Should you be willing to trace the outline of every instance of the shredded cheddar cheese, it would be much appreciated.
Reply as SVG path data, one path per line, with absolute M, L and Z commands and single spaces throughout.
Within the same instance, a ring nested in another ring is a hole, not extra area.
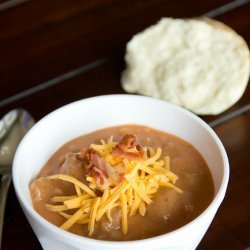
M 122 232 L 125 234 L 127 234 L 128 227 L 127 224 L 127 202 L 126 197 L 124 193 L 121 193 L 120 198 L 121 202 L 122 216 Z
M 148 204 L 150 204 L 152 201 L 151 200 L 145 192 L 137 185 L 135 181 L 130 175 L 126 175 L 125 177 L 126 179 L 131 185 L 137 194 L 138 196 Z
M 115 184 L 114 179 L 110 178 L 106 180 L 106 185 L 104 189 L 97 181 L 95 175 L 87 174 L 86 177 L 87 185 L 76 179 L 75 177 L 61 174 L 49 176 L 50 179 L 58 179 L 72 184 L 75 188 L 75 194 L 70 196 L 56 196 L 51 198 L 52 204 L 46 204 L 47 209 L 51 211 L 56 212 L 67 220 L 61 225 L 61 229 L 68 230 L 75 224 L 88 224 L 88 231 L 90 236 L 94 233 L 95 227 L 95 222 L 100 220 L 105 215 L 110 222 L 112 221 L 112 208 L 121 209 L 121 229 L 124 235 L 128 233 L 128 216 L 133 216 L 138 213 L 142 216 L 146 215 L 148 205 L 151 204 L 154 196 L 158 191 L 160 187 L 173 189 L 179 193 L 183 193 L 181 189 L 175 186 L 178 176 L 170 171 L 170 157 L 168 156 L 161 158 L 162 150 L 161 148 L 154 149 L 145 147 L 142 149 L 144 153 L 148 152 L 144 158 L 128 158 L 112 154 L 113 149 L 117 147 L 118 143 L 113 141 L 112 137 L 106 142 L 102 139 L 100 145 L 95 144 L 91 144 L 90 148 L 98 152 L 98 157 L 102 157 L 111 167 L 111 172 L 116 171 L 124 170 L 122 177 L 119 183 Z M 138 152 L 136 147 L 127 149 L 126 153 L 134 155 Z
M 81 196 L 81 188 L 80 190 L 79 186 L 75 185 L 75 189 L 78 196 Z
M 90 219 L 88 228 L 89 232 L 89 235 L 92 235 L 94 231 L 94 226 L 96 218 L 97 210 L 100 203 L 101 198 L 100 197 L 96 197 L 90 212 Z
M 67 221 L 62 224 L 60 228 L 65 229 L 63 230 L 68 230 L 71 226 L 77 222 L 77 220 L 79 220 L 83 214 L 83 209 L 82 207 L 78 210 L 76 210 L 78 211 L 74 213 Z
M 93 197 L 97 197 L 96 196 L 95 192 L 88 187 L 84 184 L 75 178 L 71 176 L 60 174 L 58 175 L 49 176 L 50 179 L 58 179 L 70 182 L 75 185 L 77 186 L 84 191 L 89 194 Z
M 117 201 L 120 197 L 121 193 L 126 190 L 129 185 L 129 184 L 124 180 L 118 189 L 117 189 L 115 193 L 110 196 L 100 207 L 100 208 L 97 213 L 97 220 L 101 220 L 100 219 L 105 212 L 110 208 L 112 207 L 113 203 Z

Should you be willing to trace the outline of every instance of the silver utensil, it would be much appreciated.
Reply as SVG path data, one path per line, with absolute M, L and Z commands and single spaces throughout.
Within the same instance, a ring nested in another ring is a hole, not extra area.
M 1 249 L 2 238 L 2 234 L 5 208 L 7 196 L 11 181 L 12 163 L 14 155 L 18 145 L 23 137 L 27 132 L 34 124 L 34 120 L 28 112 L 22 109 L 16 109 L 7 113 L 0 121 L 0 175 L 2 175 L 1 181 L 0 198 L 0 247 Z

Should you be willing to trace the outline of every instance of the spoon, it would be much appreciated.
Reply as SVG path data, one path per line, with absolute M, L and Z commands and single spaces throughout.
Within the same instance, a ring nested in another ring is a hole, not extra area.
M 1 181 L 0 198 L 0 249 L 1 249 L 4 214 L 7 196 L 11 181 L 12 165 L 13 158 L 18 145 L 23 137 L 27 132 L 34 124 L 34 120 L 28 112 L 22 109 L 16 109 L 7 113 L 0 121 L 0 175 L 2 175 Z

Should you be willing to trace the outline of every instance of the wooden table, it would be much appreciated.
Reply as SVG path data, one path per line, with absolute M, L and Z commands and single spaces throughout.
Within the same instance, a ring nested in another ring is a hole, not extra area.
M 180 17 L 193 17 L 204 15 L 212 17 L 224 22 L 241 34 L 250 46 L 250 5 L 249 0 L 212 0 L 208 1 L 190 0 L 177 1 L 173 0 L 90 0 L 86 1 L 72 0 L 62 0 L 58 1 L 42 0 L 33 1 L 21 0 L 0 1 L 0 117 L 10 110 L 19 107 L 29 110 L 37 121 L 53 110 L 68 103 L 91 96 L 116 93 L 124 93 L 120 84 L 120 75 L 124 67 L 124 51 L 126 43 L 132 35 L 165 16 Z M 231 172 L 227 193 L 222 205 L 201 243 L 197 249 L 247 249 L 250 245 L 250 118 L 249 111 L 216 126 L 215 130 L 225 146 L 230 160 Z M 3 236 L 3 244 L 2 249 L 41 249 L 39 242 L 30 227 L 17 201 L 13 188 L 11 187 L 7 203 Z M 208 122 L 214 120 L 240 108 L 249 103 L 250 97 L 250 85 L 241 100 L 227 111 L 218 116 L 205 116 L 201 118 Z

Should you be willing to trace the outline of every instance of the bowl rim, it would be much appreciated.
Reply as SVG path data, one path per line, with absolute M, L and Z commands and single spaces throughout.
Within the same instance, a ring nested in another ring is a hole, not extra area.
M 61 236 L 62 241 L 72 240 L 76 242 L 87 243 L 88 245 L 103 246 L 141 246 L 149 243 L 153 243 L 157 242 L 161 239 L 165 239 L 176 234 L 180 231 L 185 229 L 203 218 L 214 208 L 217 210 L 221 203 L 225 195 L 229 178 L 229 161 L 224 147 L 218 136 L 208 124 L 199 117 L 188 110 L 176 105 L 163 100 L 157 99 L 152 97 L 129 94 L 109 94 L 107 95 L 103 95 L 86 98 L 72 102 L 56 109 L 45 116 L 36 123 L 23 139 L 19 145 L 14 158 L 12 175 L 14 188 L 20 204 L 36 222 L 40 224 L 49 231 L 53 232 L 54 235 Z M 209 133 L 217 145 L 221 155 L 223 163 L 223 177 L 217 192 L 213 200 L 205 210 L 197 217 L 185 225 L 170 232 L 160 235 L 138 240 L 122 241 L 111 241 L 95 239 L 77 235 L 61 229 L 49 222 L 36 212 L 32 205 L 27 200 L 21 191 L 18 174 L 18 159 L 20 156 L 20 152 L 27 139 L 31 131 L 35 130 L 37 126 L 54 116 L 55 114 L 73 106 L 85 105 L 81 103 L 98 100 L 105 99 L 107 98 L 129 99 L 127 98 L 142 99 L 149 101 L 163 103 L 174 109 L 178 112 L 184 113 L 197 122 Z

